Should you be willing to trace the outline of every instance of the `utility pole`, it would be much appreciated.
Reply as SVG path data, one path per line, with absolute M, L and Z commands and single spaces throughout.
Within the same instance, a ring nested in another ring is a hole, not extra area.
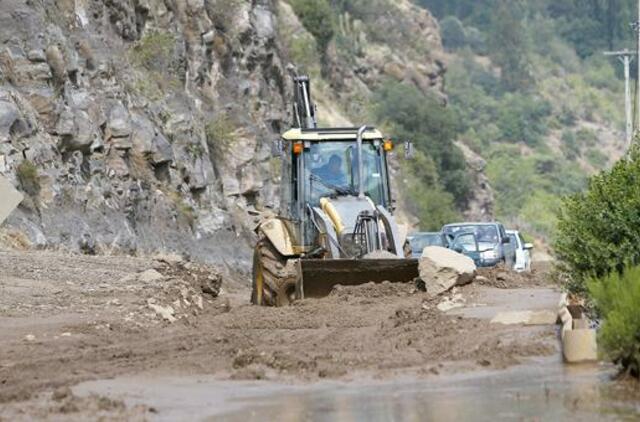
M 625 102 L 626 132 L 626 136 L 627 150 L 631 147 L 633 136 L 633 127 L 632 104 L 631 97 L 630 74 L 630 64 L 634 57 L 637 53 L 626 50 L 614 51 L 603 53 L 607 56 L 617 56 L 624 66 L 625 86 Z
M 640 127 L 640 59 L 637 67 L 636 92 L 636 111 L 637 115 L 634 135 L 638 134 Z M 640 0 L 638 0 L 638 20 L 636 21 L 637 41 L 637 46 L 636 55 L 640 58 Z

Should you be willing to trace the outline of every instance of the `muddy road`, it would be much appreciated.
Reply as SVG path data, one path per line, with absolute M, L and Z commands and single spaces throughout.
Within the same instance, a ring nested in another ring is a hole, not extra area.
M 431 300 L 412 283 L 337 287 L 326 299 L 302 300 L 287 308 L 264 308 L 248 305 L 247 275 L 189 263 L 174 256 L 147 258 L 75 256 L 42 252 L 0 252 L 0 419 L 12 420 L 44 417 L 79 420 L 100 415 L 118 419 L 154 418 L 158 409 L 142 404 L 134 406 L 96 394 L 79 397 L 68 389 L 81 382 L 127 376 L 209 376 L 222 381 L 262 380 L 296 384 L 320 381 L 389 380 L 409 377 L 416 380 L 476 370 L 503 369 L 525 361 L 530 357 L 551 356 L 558 353 L 555 325 L 532 326 L 492 324 L 489 318 L 464 314 L 458 309 L 446 313 L 437 308 L 443 298 Z M 487 280 L 460 288 L 453 299 L 462 301 L 471 309 L 513 291 L 525 292 L 523 302 L 540 292 L 553 293 L 545 283 L 543 274 L 515 278 L 511 289 L 509 275 L 486 273 Z

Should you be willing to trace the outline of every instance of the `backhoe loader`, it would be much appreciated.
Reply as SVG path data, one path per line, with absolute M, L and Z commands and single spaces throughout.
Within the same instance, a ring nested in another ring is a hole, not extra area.
M 262 221 L 256 229 L 258 240 L 254 250 L 252 304 L 281 307 L 297 299 L 327 296 L 335 285 L 356 285 L 369 282 L 407 282 L 418 276 L 418 260 L 407 258 L 410 252 L 406 245 L 406 232 L 396 222 L 392 213 L 393 203 L 387 157 L 394 145 L 376 129 L 368 125 L 352 128 L 317 128 L 315 108 L 311 101 L 309 77 L 305 76 L 294 76 L 293 128 L 283 134 L 279 144 L 282 161 L 281 206 L 278 216 Z

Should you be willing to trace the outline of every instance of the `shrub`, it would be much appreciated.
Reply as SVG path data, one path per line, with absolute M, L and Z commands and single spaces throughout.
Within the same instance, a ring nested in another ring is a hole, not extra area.
M 586 152 L 586 157 L 589 163 L 594 167 L 600 169 L 605 168 L 609 160 L 607 156 L 600 151 L 596 149 L 591 149 Z
M 230 145 L 236 141 L 236 127 L 226 114 L 220 114 L 206 124 L 205 129 L 207 144 L 211 153 L 216 152 L 223 153 L 227 151 Z
M 290 3 L 294 11 L 301 21 L 303 25 L 316 39 L 318 46 L 318 50 L 322 53 L 324 53 L 335 32 L 335 16 L 331 6 L 327 0 L 292 0 Z
M 640 376 L 640 311 L 640 266 L 632 266 L 625 269 L 621 274 L 615 271 L 605 277 L 590 279 L 587 284 L 589 293 L 596 307 L 597 311 L 604 321 L 599 332 L 599 345 L 604 354 L 615 363 L 620 364 L 629 373 L 636 377 Z
M 455 50 L 464 46 L 466 41 L 464 28 L 460 20 L 453 16 L 448 16 L 441 21 L 440 23 L 443 45 L 446 49 Z
M 144 36 L 133 48 L 132 58 L 135 63 L 149 70 L 161 71 L 165 70 L 168 66 L 176 44 L 176 40 L 173 35 L 167 32 L 152 31 L 144 35 Z
M 520 94 L 507 94 L 503 99 L 499 113 L 498 120 L 498 124 L 503 134 L 503 140 L 514 142 L 523 142 L 530 146 L 534 146 L 540 143 L 542 137 L 547 131 L 546 120 L 551 114 L 551 107 L 549 102 L 538 97 Z
M 614 271 L 621 272 L 627 263 L 634 265 L 640 263 L 640 151 L 636 149 L 631 152 L 628 160 L 620 160 L 611 170 L 605 171 L 591 178 L 587 190 L 583 193 L 575 194 L 564 199 L 559 215 L 558 228 L 554 246 L 557 255 L 564 264 L 566 271 L 572 274 L 574 281 L 569 287 L 575 291 L 585 291 L 585 280 L 591 277 L 602 277 Z
M 17 166 L 16 171 L 16 175 L 24 192 L 31 196 L 36 196 L 40 193 L 41 187 L 39 180 L 38 170 L 34 163 L 28 160 L 24 160 Z

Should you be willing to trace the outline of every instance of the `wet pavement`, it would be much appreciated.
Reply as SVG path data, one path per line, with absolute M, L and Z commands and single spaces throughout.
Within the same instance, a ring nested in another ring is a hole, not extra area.
M 122 378 L 84 383 L 73 389 L 78 394 L 96 393 L 123 400 L 130 405 L 145 404 L 156 409 L 154 420 L 218 420 L 235 422 L 275 420 L 282 421 L 431 421 L 559 420 L 638 420 L 640 416 L 640 403 L 610 379 L 615 370 L 610 366 L 598 364 L 571 366 L 564 365 L 555 356 L 530 360 L 525 364 L 501 371 L 474 372 L 455 375 L 433 376 L 423 380 L 398 380 L 391 382 L 324 382 L 309 384 L 291 385 L 266 381 L 222 381 L 209 377 Z

